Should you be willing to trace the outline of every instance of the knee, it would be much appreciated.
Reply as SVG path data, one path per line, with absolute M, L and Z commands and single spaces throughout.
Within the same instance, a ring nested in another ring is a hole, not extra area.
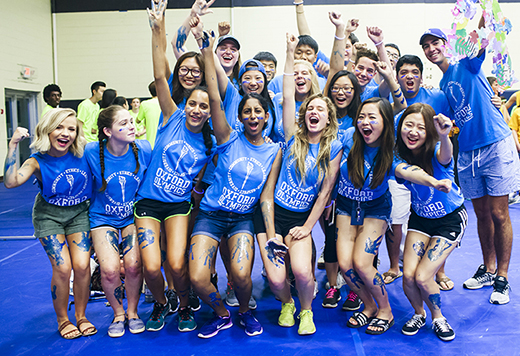
M 112 284 L 120 280 L 120 273 L 119 269 L 117 270 L 111 268 L 109 269 L 102 269 L 101 272 L 101 276 L 103 281 Z
M 373 275 L 373 270 L 374 268 L 372 263 L 372 259 L 368 260 L 363 258 L 358 258 L 354 257 L 353 265 L 355 270 L 357 271 L 359 275 L 363 278 L 367 277 L 369 274 Z
M 273 274 L 275 273 L 269 274 L 268 272 L 268 277 L 271 287 L 277 290 L 280 290 L 284 288 L 286 283 L 286 278 L 285 273 L 279 273 Z
M 408 269 L 403 269 L 403 284 L 407 286 L 413 286 L 415 283 L 415 271 L 412 271 Z
M 244 272 L 246 271 L 241 270 L 236 273 L 233 274 L 233 282 L 235 286 L 246 286 L 250 284 L 251 284 L 251 278 L 250 273 Z
M 131 279 L 134 278 L 136 278 L 142 274 L 142 267 L 140 263 L 133 263 L 129 266 L 125 266 L 125 276 Z
M 210 274 L 208 269 L 208 273 L 190 273 L 190 280 L 191 284 L 194 288 L 194 289 L 198 291 L 205 288 L 206 287 L 211 284 L 210 279 Z
M 418 269 L 415 274 L 415 282 L 418 288 L 422 290 L 424 290 L 426 289 L 426 285 L 432 280 L 432 276 L 427 276 L 424 272 L 419 269 Z
M 160 268 L 160 264 L 154 264 L 152 265 L 144 266 L 144 269 L 143 269 L 146 279 L 150 280 L 154 280 L 158 278 L 163 278 L 162 273 Z
M 309 265 L 307 269 L 305 266 L 296 265 L 296 267 L 293 263 L 293 268 L 292 270 L 296 281 L 301 282 L 307 282 L 313 279 L 313 277 L 310 266 Z
M 79 276 L 83 276 L 90 275 L 91 270 L 90 269 L 90 257 L 88 260 L 84 261 L 73 261 L 73 266 L 74 274 L 79 277 Z
M 68 282 L 70 280 L 71 272 L 71 265 L 67 263 L 66 263 L 59 266 L 55 266 L 53 269 L 53 278 L 56 278 L 57 280 L 64 281 Z
M 172 272 L 176 277 L 180 276 L 185 273 L 184 272 L 186 268 L 186 264 L 184 260 L 180 260 L 178 259 L 176 260 L 170 260 L 168 261 Z

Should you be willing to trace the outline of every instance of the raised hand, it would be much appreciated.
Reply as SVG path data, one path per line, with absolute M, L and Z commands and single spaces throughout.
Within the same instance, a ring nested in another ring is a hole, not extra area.
M 192 15 L 194 15 L 203 16 L 210 13 L 214 12 L 208 8 L 216 1 L 214 0 L 208 0 L 210 1 L 202 0 L 195 0 L 193 5 L 192 6 L 191 11 Z
M 335 27 L 338 27 L 345 24 L 341 18 L 341 13 L 337 12 L 329 12 L 328 14 L 330 20 Z
M 152 9 L 147 8 L 147 11 L 149 19 L 149 23 L 152 30 L 161 28 L 161 24 L 164 20 L 164 14 L 167 6 L 168 0 L 151 0 L 151 5 Z
M 439 135 L 440 136 L 448 136 L 451 130 L 453 125 L 451 119 L 442 114 L 437 114 L 439 115 L 434 116 L 434 124 Z
M 229 34 L 231 27 L 229 22 L 227 21 L 223 21 L 218 23 L 218 29 L 219 37 L 225 36 L 225 35 Z
M 359 26 L 359 20 L 357 19 L 350 19 L 346 22 L 346 26 L 345 30 L 346 34 L 348 32 L 349 34 L 355 31 Z
M 199 16 L 200 15 L 196 15 L 190 19 L 189 24 L 191 31 L 193 35 L 196 40 L 202 38 L 203 34 L 203 23 Z
M 386 79 L 387 78 L 393 77 L 391 76 L 393 75 L 392 68 L 385 62 L 378 61 L 380 62 L 375 62 L 375 66 L 376 70 Z
M 372 40 L 374 44 L 378 44 L 383 42 L 384 39 L 383 32 L 379 27 L 368 27 L 367 25 L 367 33 L 368 37 Z
M 11 145 L 15 147 L 17 146 L 19 142 L 30 136 L 29 135 L 28 129 L 21 127 L 17 127 L 13 135 L 9 144 L 11 147 Z
M 287 50 L 289 52 L 290 52 L 294 53 L 297 45 L 298 44 L 298 40 L 295 35 L 287 33 L 286 32 Z

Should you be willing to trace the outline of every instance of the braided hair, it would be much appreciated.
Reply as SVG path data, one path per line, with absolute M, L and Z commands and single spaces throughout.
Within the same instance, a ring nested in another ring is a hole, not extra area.
M 101 187 L 99 191 L 101 192 L 105 190 L 107 186 L 107 183 L 104 176 L 105 165 L 104 164 L 104 148 L 109 138 L 104 132 L 104 128 L 112 128 L 114 121 L 115 116 L 118 111 L 123 110 L 127 111 L 122 107 L 118 105 L 112 105 L 107 108 L 101 111 L 99 114 L 97 122 L 98 130 L 99 152 L 102 182 L 103 182 Z M 140 165 L 138 157 L 138 148 L 135 142 L 131 142 L 130 145 L 134 154 L 136 162 L 136 168 L 133 174 L 137 174 L 140 168 Z

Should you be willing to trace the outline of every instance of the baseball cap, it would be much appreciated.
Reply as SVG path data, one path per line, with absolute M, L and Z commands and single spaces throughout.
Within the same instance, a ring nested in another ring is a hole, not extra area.
M 422 45 L 424 41 L 427 36 L 431 36 L 442 39 L 447 42 L 447 38 L 443 31 L 437 28 L 430 28 L 421 36 L 420 41 L 420 45 Z
M 234 42 L 238 50 L 240 50 L 240 44 L 239 42 L 234 36 L 230 35 L 220 36 L 217 42 L 217 47 L 221 45 L 222 43 L 223 42 L 227 40 Z
M 242 64 L 239 71 L 239 75 L 238 78 L 241 78 L 243 74 L 247 71 L 252 70 L 257 70 L 264 74 L 266 77 L 266 73 L 265 69 L 263 65 L 260 61 L 253 59 L 249 59 Z M 256 65 L 253 65 L 248 68 L 246 68 L 247 66 L 252 64 L 253 63 Z

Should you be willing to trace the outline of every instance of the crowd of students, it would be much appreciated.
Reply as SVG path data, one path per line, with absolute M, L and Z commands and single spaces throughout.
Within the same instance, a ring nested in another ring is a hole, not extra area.
M 311 232 L 318 223 L 325 231 L 324 263 L 330 285 L 322 305 L 335 308 L 340 299 L 339 279 L 344 279 L 351 290 L 343 308 L 355 312 L 346 323 L 351 328 L 365 327 L 368 334 L 382 334 L 395 324 L 385 285 L 403 276 L 403 288 L 415 314 L 401 327 L 404 335 L 414 335 L 426 324 L 426 303 L 438 338 L 452 341 L 456 334 L 441 311 L 441 289 L 450 290 L 454 285 L 444 272 L 444 262 L 459 243 L 469 222 L 463 198 L 471 198 L 476 215 L 484 262 L 464 284 L 469 290 L 493 285 L 490 303 L 509 303 L 508 265 L 511 252 L 512 231 L 508 211 L 508 194 L 520 190 L 519 160 L 512 134 L 499 109 L 493 105 L 493 92 L 480 68 L 485 56 L 485 47 L 475 56 L 450 65 L 446 57 L 446 35 L 438 29 L 428 29 L 419 41 L 427 59 L 444 71 L 439 90 L 422 87 L 423 62 L 415 55 L 401 55 L 396 45 L 385 45 L 382 29 L 368 26 L 367 33 L 376 50 L 357 44 L 358 19 L 344 20 L 340 13 L 328 13 L 335 30 L 330 59 L 325 56 L 311 35 L 304 14 L 303 1 L 295 3 L 300 37 L 286 34 L 286 55 L 283 74 L 275 77 L 277 62 L 271 53 L 263 51 L 240 64 L 240 41 L 228 34 L 229 25 L 220 23 L 218 40 L 213 31 L 204 31 L 202 19 L 214 1 L 197 0 L 171 41 L 177 61 L 172 73 L 168 62 L 164 15 L 168 1 L 158 0 L 147 10 L 151 27 L 154 85 L 149 88 L 160 111 L 156 119 L 140 119 L 139 98 L 132 99 L 132 109 L 102 82 L 92 84 L 92 97 L 81 103 L 78 112 L 57 107 L 62 90 L 52 85 L 43 93 L 49 106 L 38 124 L 31 157 L 18 168 L 15 161 L 17 144 L 29 135 L 27 129 L 18 127 L 10 141 L 3 182 L 8 189 L 22 185 L 34 174 L 40 187 L 33 209 L 34 234 L 41 242 L 52 265 L 51 293 L 61 336 L 69 340 L 98 332 L 84 315 L 89 295 L 91 246 L 100 260 L 102 287 L 115 315 L 107 333 L 112 337 L 122 337 L 127 326 L 131 333 L 161 330 L 169 313 L 178 311 L 178 331 L 186 332 L 196 330 L 194 294 L 213 309 L 215 316 L 198 329 L 198 337 L 209 338 L 234 325 L 227 305 L 237 305 L 240 322 L 248 336 L 260 335 L 264 329 L 251 310 L 256 309 L 251 280 L 256 239 L 270 288 L 282 305 L 277 324 L 292 328 L 297 307 L 290 288 L 291 278 L 299 294 L 299 335 L 315 334 L 312 305 L 316 292 L 315 263 L 316 251 Z M 156 303 L 146 323 L 140 319 L 137 309 L 144 279 Z M 228 274 L 227 298 L 222 298 L 216 285 L 215 262 L 219 248 Z M 390 270 L 382 274 L 377 269 L 379 248 L 385 235 L 390 259 Z M 74 272 L 75 325 L 68 320 L 67 308 L 71 268 Z M 459 185 L 455 183 L 452 132 L 454 122 L 457 128 Z M 188 34 L 193 34 L 201 52 L 188 52 L 184 46 Z M 407 223 L 402 272 L 399 266 L 399 244 Z M 125 272 L 124 286 L 119 278 L 121 255 Z M 162 267 L 169 281 L 166 292 Z

